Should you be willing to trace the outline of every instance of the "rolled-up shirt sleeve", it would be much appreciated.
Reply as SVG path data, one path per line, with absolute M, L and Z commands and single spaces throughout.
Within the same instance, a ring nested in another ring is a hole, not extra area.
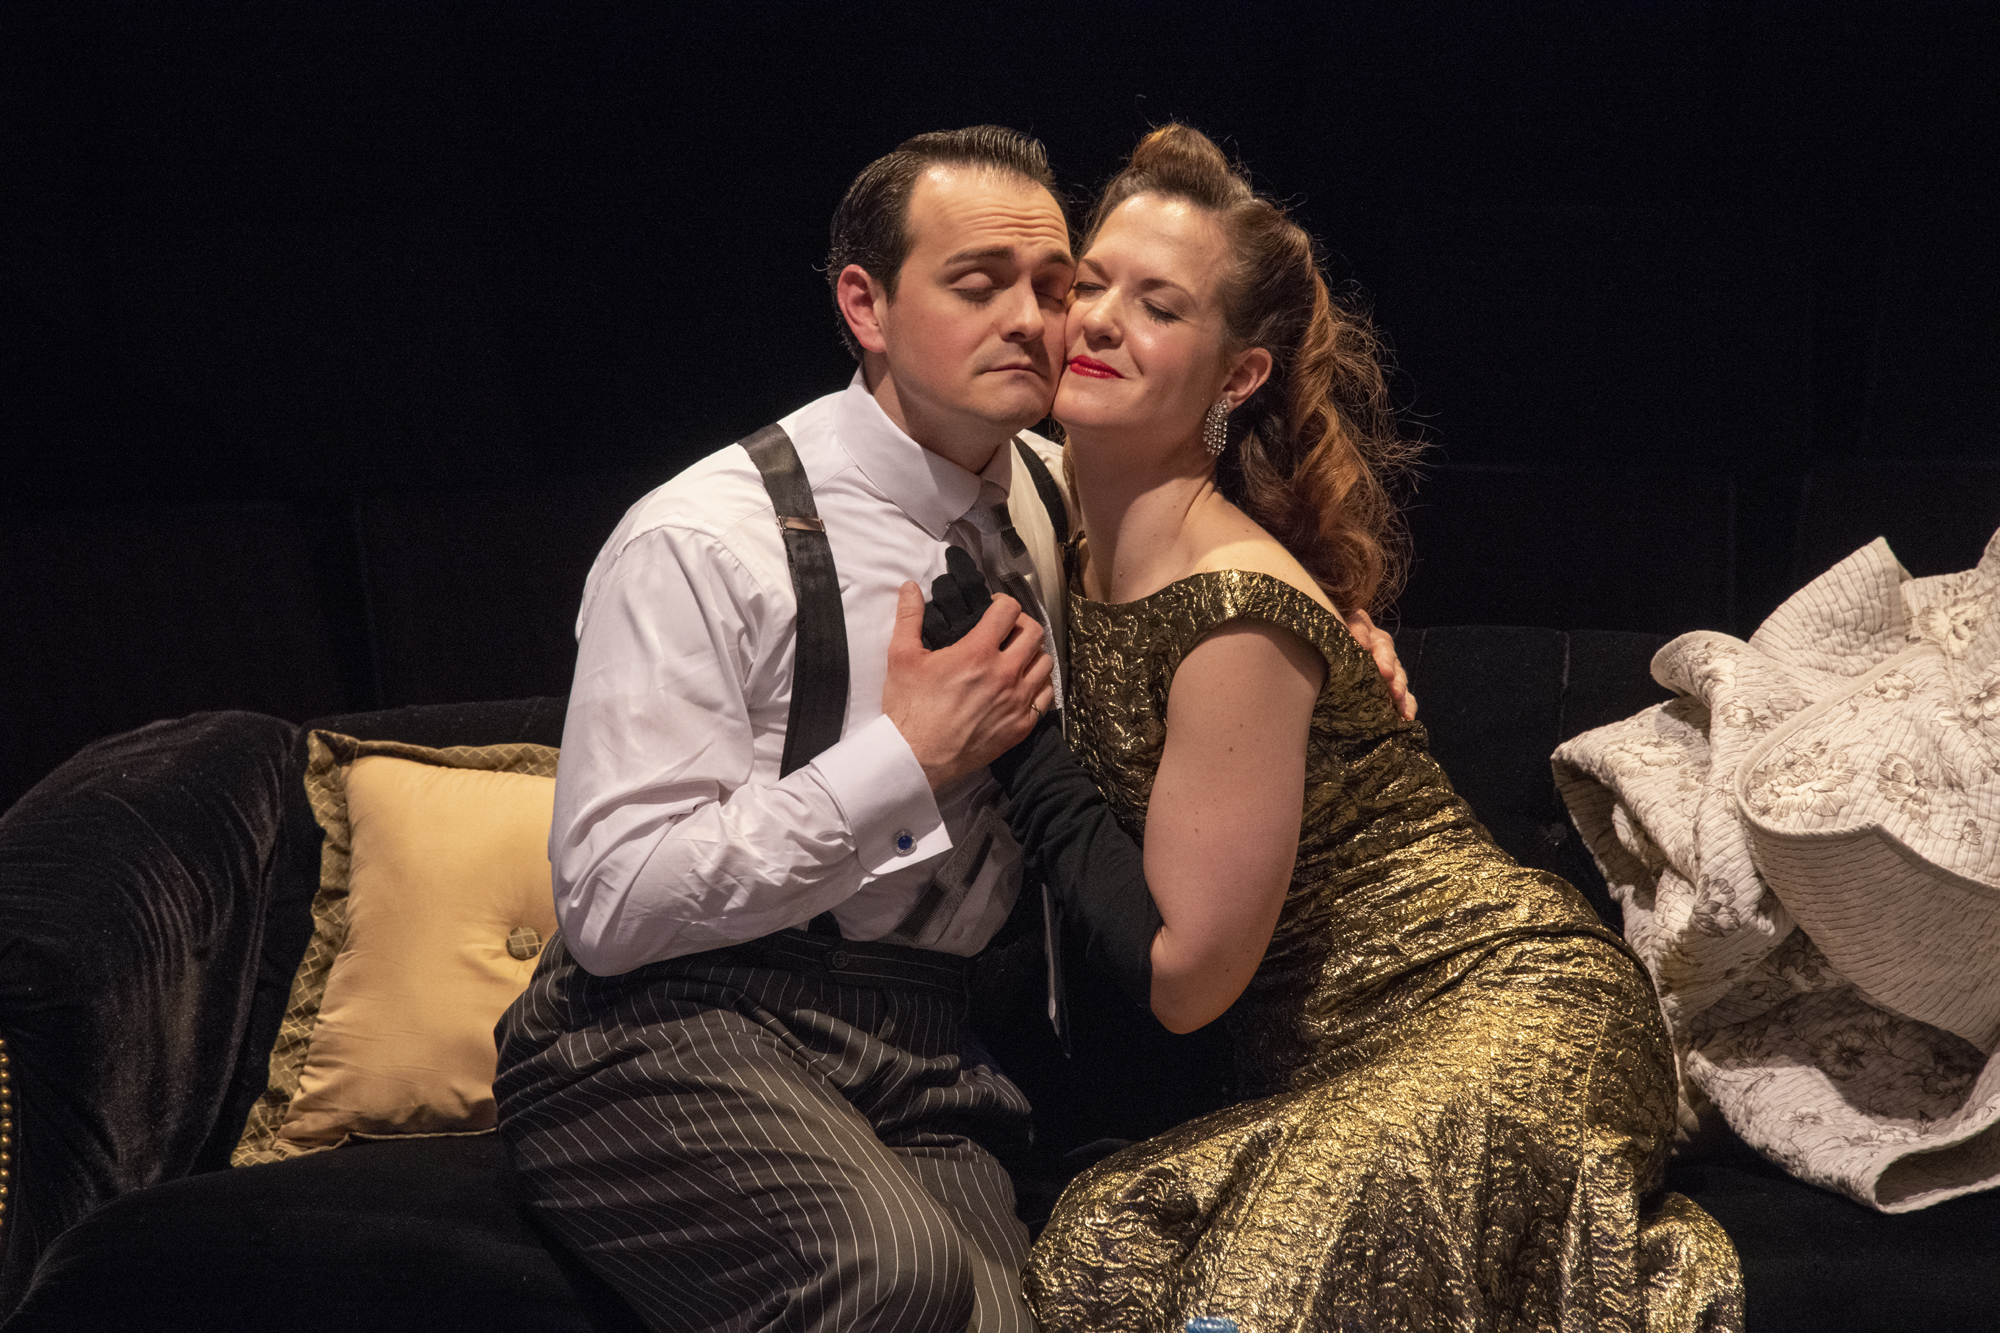
M 587 585 L 549 844 L 557 913 L 569 951 L 589 972 L 610 976 L 661 959 L 728 945 L 799 924 L 840 904 L 881 876 L 908 872 L 948 851 L 951 841 L 921 767 L 891 720 L 878 714 L 790 776 L 778 777 L 788 705 L 795 599 L 790 587 L 751 567 L 713 533 L 656 527 L 606 550 Z

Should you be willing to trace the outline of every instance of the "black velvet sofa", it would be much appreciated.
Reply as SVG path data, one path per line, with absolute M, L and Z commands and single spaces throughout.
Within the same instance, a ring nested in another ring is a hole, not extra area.
M 89 745 L 0 815 L 0 1028 L 9 1074 L 0 1286 L 1 1333 L 137 1328 L 611 1330 L 640 1327 L 618 1297 L 536 1232 L 492 1136 L 362 1144 L 280 1164 L 230 1169 L 227 1155 L 259 1090 L 290 980 L 307 941 L 320 839 L 301 792 L 302 728 L 264 714 L 220 711 L 159 723 Z M 1728 1228 L 1743 1258 L 1753 1330 L 1988 1329 L 2000 1315 L 2000 1194 L 1963 1198 L 1911 1216 L 1885 1217 L 1791 1179 L 1735 1142 L 1718 1142 L 1675 1161 L 1668 1184 L 1696 1198 Z M 1546 757 L 1559 741 L 1660 698 L 1645 669 L 1659 635 L 1479 627 L 1406 631 L 1399 641 L 1440 759 L 1512 854 L 1572 878 L 1614 922 L 1617 916 L 1553 793 Z M 999 967 L 981 997 L 980 1034 L 1039 1109 L 1036 1148 L 1012 1159 L 1024 1218 L 1039 1220 L 1069 1174 L 1108 1149 L 1218 1104 L 1230 1094 L 1227 1054 L 1211 1034 L 1171 1037 L 1072 968 L 1076 1049 L 1065 1058 L 1039 1018 L 1039 974 L 1026 964 Z M 412 707 L 323 720 L 341 732 L 429 744 L 560 743 L 562 701 L 536 697 L 512 702 Z

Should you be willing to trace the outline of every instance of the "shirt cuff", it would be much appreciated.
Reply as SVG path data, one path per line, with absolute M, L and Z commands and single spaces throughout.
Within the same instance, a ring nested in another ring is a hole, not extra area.
M 924 772 L 904 737 L 889 717 L 882 714 L 821 753 L 808 765 L 838 804 L 854 840 L 855 853 L 868 874 L 877 875 L 944 853 L 953 845 Z

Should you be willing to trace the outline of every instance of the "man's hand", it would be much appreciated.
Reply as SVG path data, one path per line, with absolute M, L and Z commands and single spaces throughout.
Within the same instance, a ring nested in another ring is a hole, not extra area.
M 1417 712 L 1417 699 L 1409 689 L 1406 674 L 1396 655 L 1393 636 L 1375 626 L 1366 611 L 1357 609 L 1345 616 L 1345 622 L 1352 636 L 1362 648 L 1370 653 L 1389 688 L 1398 711 L 1405 720 L 1414 720 Z
M 975 625 L 956 644 L 933 653 L 924 647 L 921 636 L 926 604 L 917 583 L 907 582 L 900 588 L 896 622 L 888 652 L 882 707 L 909 744 L 935 791 L 984 766 L 1025 738 L 1054 697 L 1050 681 L 1053 665 L 1043 650 L 1042 628 L 1009 596 L 996 596 Z

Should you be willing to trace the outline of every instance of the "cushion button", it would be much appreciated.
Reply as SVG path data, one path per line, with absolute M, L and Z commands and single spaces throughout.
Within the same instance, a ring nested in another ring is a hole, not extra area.
M 510 955 L 516 959 L 524 961 L 535 958 L 542 948 L 542 940 L 538 932 L 531 928 L 520 926 L 511 931 L 507 939 L 507 948 Z

